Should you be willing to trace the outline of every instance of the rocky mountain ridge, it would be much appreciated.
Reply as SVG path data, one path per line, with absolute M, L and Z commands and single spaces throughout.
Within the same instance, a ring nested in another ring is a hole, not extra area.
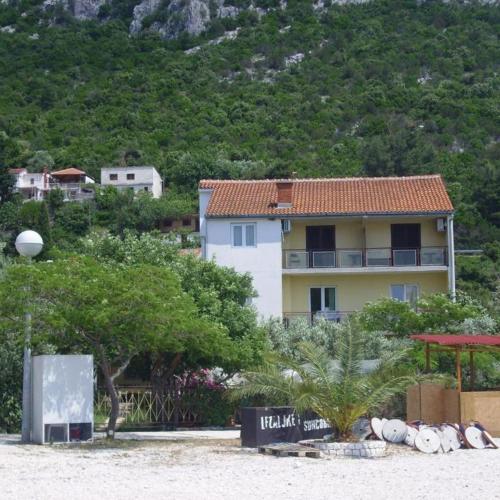
M 129 27 L 129 32 L 134 35 L 147 31 L 157 33 L 164 39 L 175 39 L 185 33 L 191 36 L 196 36 L 207 30 L 214 21 L 229 18 L 236 18 L 244 13 L 251 13 L 259 18 L 263 15 L 276 10 L 286 10 L 288 0 L 157 0 L 133 0 L 128 3 L 132 12 Z M 63 11 L 80 21 L 93 20 L 105 21 L 113 18 L 113 12 L 122 0 L 44 0 L 40 6 L 43 13 L 50 16 L 51 12 Z M 342 5 L 366 3 L 374 0 L 311 0 L 313 9 L 319 13 L 324 12 L 331 5 Z M 15 0 L 0 0 L 0 5 L 12 5 L 21 7 L 23 4 Z M 499 4 L 498 0 L 478 0 L 484 4 Z M 20 14 L 26 16 L 26 11 Z M 422 3 L 427 0 L 418 0 Z M 451 0 L 442 0 L 449 3 Z

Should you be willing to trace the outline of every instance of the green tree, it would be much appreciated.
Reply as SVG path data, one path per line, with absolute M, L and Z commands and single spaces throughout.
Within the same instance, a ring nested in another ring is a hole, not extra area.
M 90 216 L 89 212 L 90 208 L 87 204 L 72 202 L 68 202 L 58 209 L 55 219 L 55 228 L 62 232 L 62 235 L 74 239 L 84 235 L 89 228 L 90 222 Z
M 88 258 L 73 257 L 64 260 L 27 266 L 19 265 L 9 267 L 2 280 L 0 291 L 0 307 L 2 314 L 2 331 L 22 331 L 23 312 L 29 303 L 32 310 L 34 338 L 42 338 L 54 344 L 59 350 L 93 354 L 101 373 L 111 400 L 111 410 L 107 431 L 108 437 L 113 437 L 119 409 L 119 402 L 115 384 L 116 378 L 122 374 L 133 358 L 141 353 L 171 353 L 175 357 L 184 356 L 192 360 L 203 360 L 207 365 L 230 355 L 227 336 L 223 330 L 200 317 L 191 298 L 181 290 L 177 278 L 170 270 L 146 265 L 128 266 L 105 265 Z
M 6 332 L 1 332 L 0 339 L 0 432 L 18 432 L 21 418 L 22 369 L 22 356 L 23 348 L 22 343 L 12 333 Z
M 393 333 L 403 336 L 422 331 L 435 332 L 460 332 L 465 329 L 464 322 L 468 320 L 473 320 L 487 316 L 487 311 L 480 303 L 459 292 L 455 301 L 445 294 L 434 294 L 420 298 L 414 306 L 409 303 L 385 298 L 365 305 L 359 315 L 362 327 L 368 331 L 381 331 Z
M 48 205 L 49 211 L 52 217 L 54 217 L 56 213 L 59 209 L 63 207 L 64 203 L 64 193 L 61 189 L 57 188 L 53 188 L 48 192 L 46 200 Z
M 240 275 L 231 269 L 218 266 L 214 262 L 206 261 L 190 255 L 179 255 L 179 246 L 171 242 L 168 237 L 151 234 L 144 234 L 137 236 L 127 231 L 123 238 L 107 234 L 95 233 L 82 240 L 82 251 L 97 259 L 110 264 L 122 263 L 133 264 L 146 264 L 172 269 L 179 278 L 183 291 L 192 297 L 202 318 L 221 325 L 227 332 L 234 350 L 234 356 L 221 361 L 221 366 L 229 376 L 241 368 L 251 366 L 258 362 L 266 344 L 264 330 L 258 327 L 255 310 L 247 303 L 254 295 L 250 274 Z M 170 374 L 169 363 L 162 367 Z M 161 371 L 161 367 L 156 368 Z
M 38 172 L 42 172 L 44 168 L 51 170 L 54 165 L 54 160 L 48 151 L 42 151 L 35 151 L 32 157 L 27 161 L 28 169 L 31 172 L 37 173 Z
M 12 193 L 15 183 L 15 179 L 13 175 L 11 175 L 7 166 L 0 163 L 0 204 L 8 201 Z
M 41 235 L 44 242 L 44 252 L 50 249 L 52 242 L 52 235 L 47 205 L 45 202 L 29 201 L 22 204 L 19 212 L 20 226 L 17 231 L 30 229 L 36 231 Z

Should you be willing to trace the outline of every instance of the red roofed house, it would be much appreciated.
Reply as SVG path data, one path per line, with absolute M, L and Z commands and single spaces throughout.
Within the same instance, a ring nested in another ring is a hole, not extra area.
M 51 173 L 52 181 L 52 188 L 58 188 L 62 190 L 65 197 L 65 201 L 79 201 L 94 198 L 94 191 L 86 187 L 87 184 L 94 184 L 96 181 L 87 175 L 85 171 L 72 167 L 61 170 L 57 171 Z
M 200 182 L 200 232 L 203 257 L 242 272 L 251 273 L 258 296 L 253 302 L 262 317 L 292 318 L 302 316 L 312 320 L 319 317 L 337 321 L 343 314 L 361 309 L 365 303 L 384 297 L 413 302 L 421 295 L 455 291 L 453 244 L 453 209 L 442 178 L 436 175 L 410 177 L 266 180 L 246 181 L 204 180 Z
M 94 197 L 94 191 L 86 187 L 87 184 L 93 184 L 94 180 L 83 171 L 72 167 L 58 171 L 49 173 L 47 169 L 40 173 L 29 173 L 26 168 L 14 168 L 8 170 L 16 179 L 14 190 L 20 193 L 25 201 L 32 200 L 40 201 L 45 199 L 49 191 L 53 189 L 62 189 L 65 201 L 80 201 Z

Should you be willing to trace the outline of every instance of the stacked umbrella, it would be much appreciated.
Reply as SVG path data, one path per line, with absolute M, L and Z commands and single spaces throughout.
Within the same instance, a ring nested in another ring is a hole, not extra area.
M 399 419 L 372 418 L 371 420 L 358 421 L 353 431 L 361 439 L 369 439 L 373 438 L 393 443 L 405 444 L 425 453 L 451 452 L 463 448 L 473 449 L 498 448 L 491 436 L 479 422 L 472 422 L 468 424 L 445 423 L 437 425 L 428 425 L 421 421 L 406 422 Z

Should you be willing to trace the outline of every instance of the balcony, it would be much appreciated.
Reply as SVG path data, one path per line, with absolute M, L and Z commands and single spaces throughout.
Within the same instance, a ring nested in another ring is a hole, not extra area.
M 292 323 L 296 321 L 305 321 L 309 325 L 311 325 L 318 321 L 323 320 L 335 322 L 339 322 L 343 319 L 352 314 L 352 311 L 318 311 L 314 313 L 312 312 L 283 312 L 283 320 L 284 324 L 288 327 Z
M 405 268 L 414 267 L 423 268 L 447 266 L 447 247 L 423 247 L 410 249 L 386 248 L 348 249 L 338 249 L 329 251 L 283 250 L 283 270 L 331 270 L 335 269 L 342 270 L 351 270 L 369 268 L 382 270 L 384 268 Z
M 64 194 L 64 201 L 80 201 L 93 199 L 95 196 L 95 191 L 92 189 L 86 187 L 86 184 L 79 182 L 50 182 L 50 189 L 60 189 Z

